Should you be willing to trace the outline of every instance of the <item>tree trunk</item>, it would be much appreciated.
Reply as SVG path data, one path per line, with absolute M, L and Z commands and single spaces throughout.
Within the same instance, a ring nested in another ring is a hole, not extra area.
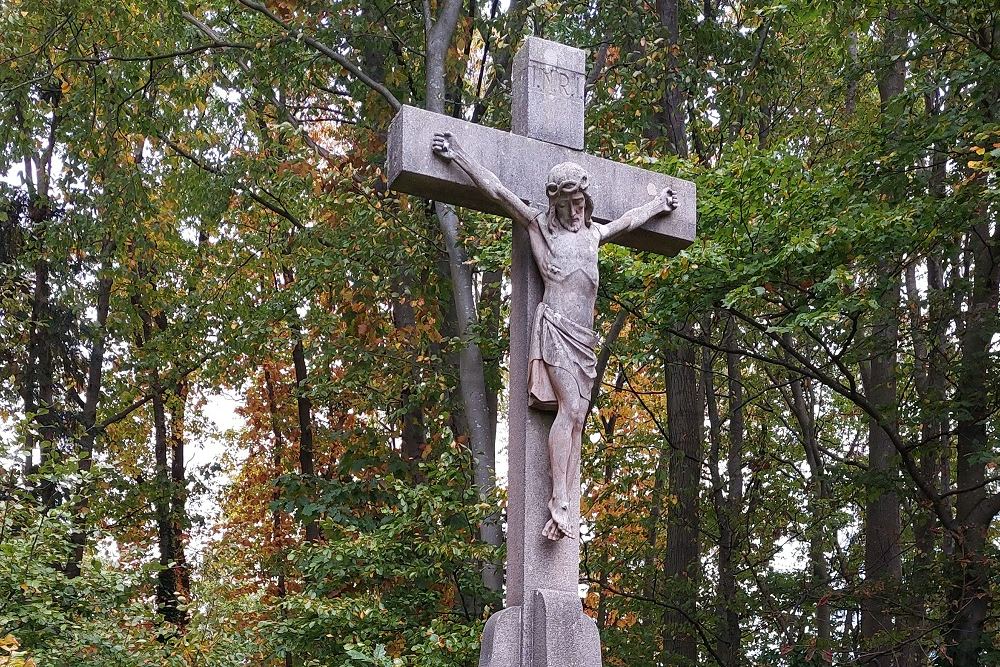
M 174 595 L 180 602 L 190 597 L 190 567 L 186 560 L 185 543 L 185 531 L 187 527 L 186 505 L 187 493 L 184 453 L 186 426 L 185 422 L 186 406 L 190 385 L 186 377 L 179 380 L 168 390 L 164 390 L 164 405 L 168 421 L 169 473 L 169 505 L 172 560 L 174 572 Z M 159 311 L 153 319 L 161 335 L 168 335 L 169 323 L 166 313 Z M 187 612 L 181 612 L 182 627 L 186 625 L 188 618 Z
M 862 600 L 861 633 L 868 664 L 886 667 L 898 664 L 898 655 L 891 635 L 894 629 L 893 602 L 898 596 L 902 572 L 900 553 L 901 522 L 898 497 L 895 489 L 900 468 L 891 434 L 873 419 L 869 419 L 869 472 L 875 482 L 869 493 L 864 522 L 865 548 L 865 592 Z M 870 337 L 873 347 L 868 373 L 862 373 L 868 400 L 886 415 L 889 422 L 896 424 L 897 400 L 897 379 L 898 317 L 900 286 L 892 258 L 880 263 L 879 275 L 889 277 L 889 283 L 880 298 L 880 313 L 871 328 Z M 884 122 L 888 122 L 887 110 L 893 99 L 903 91 L 905 63 L 899 54 L 904 33 L 898 22 L 898 11 L 890 6 L 885 21 L 883 55 L 887 63 L 877 82 Z M 893 198 L 902 195 L 894 184 L 888 195 Z
M 662 628 L 663 663 L 671 665 L 696 664 L 698 653 L 694 627 L 699 573 L 699 487 L 702 458 L 703 428 L 703 403 L 698 381 L 698 367 L 694 344 L 675 336 L 666 347 L 664 355 L 669 447 L 668 484 L 670 495 L 676 500 L 668 512 L 666 552 L 663 561 L 663 571 L 668 593 Z M 668 53 L 663 109 L 646 129 L 651 137 L 667 137 L 669 150 L 683 158 L 688 155 L 684 93 L 679 70 L 680 34 L 680 4 L 678 0 L 657 0 L 656 7 L 660 23 L 666 34 Z
M 668 432 L 671 450 L 669 466 L 669 492 L 676 500 L 668 512 L 667 531 L 667 544 L 663 570 L 668 589 L 668 598 L 662 631 L 663 663 L 692 666 L 697 662 L 698 646 L 694 627 L 699 576 L 699 487 L 702 462 L 703 424 L 703 406 L 699 389 L 695 349 L 692 343 L 676 338 L 665 352 Z
M 679 14 L 680 10 L 679 0 L 657 0 L 656 7 L 661 26 L 665 30 L 667 41 L 666 48 L 668 49 L 666 78 L 668 82 L 662 100 L 663 110 L 658 114 L 657 125 L 652 128 L 655 136 L 665 136 L 669 143 L 669 150 L 680 157 L 688 157 L 688 146 L 686 130 L 685 92 L 682 87 L 677 54 L 680 50 Z
M 895 489 L 899 465 L 891 437 L 880 424 L 870 418 L 868 439 L 869 455 L 869 473 L 877 480 L 869 492 L 872 496 L 867 504 L 864 522 L 865 546 L 865 592 L 862 601 L 861 629 L 866 652 L 872 655 L 869 664 L 887 667 L 896 665 L 895 652 L 892 648 L 893 614 L 893 601 L 898 595 L 901 578 L 900 539 L 901 532 L 899 502 Z M 898 326 L 893 308 L 871 332 L 878 345 L 889 349 L 873 353 L 866 389 L 867 398 L 887 414 L 894 414 L 896 409 L 896 345 L 898 338 Z M 881 299 L 883 308 L 892 309 L 899 299 L 899 285 L 895 282 Z
M 177 493 L 174 488 L 177 478 L 184 485 L 183 460 L 172 464 L 170 454 L 183 456 L 183 419 L 175 402 L 169 406 L 171 421 L 168 427 L 168 403 L 172 397 L 163 385 L 158 360 L 153 359 L 147 380 L 153 419 L 154 455 L 154 485 L 153 500 L 157 529 L 160 568 L 157 575 L 156 596 L 157 611 L 165 621 L 175 626 L 177 632 L 183 632 L 189 620 L 186 611 L 181 608 L 187 588 L 187 567 L 183 551 L 181 527 L 175 519 L 174 510 Z M 130 300 L 141 320 L 141 329 L 135 338 L 136 346 L 140 351 L 149 344 L 157 327 L 163 334 L 167 329 L 166 314 L 152 316 L 136 286 Z M 140 263 L 136 277 L 146 282 L 148 288 L 155 291 L 155 273 Z M 183 390 L 184 396 L 174 397 L 175 401 L 186 401 L 185 382 L 179 382 L 174 389 Z M 175 634 L 175 630 L 163 630 L 158 638 L 164 642 Z
M 714 380 L 714 354 L 709 348 L 702 348 L 702 382 L 708 415 L 710 448 L 707 462 L 712 483 L 713 501 L 719 530 L 718 553 L 717 614 L 720 620 L 715 659 L 724 667 L 736 667 L 741 661 L 741 641 L 739 605 L 734 561 L 737 553 L 737 530 L 743 511 L 743 485 L 742 456 L 744 436 L 743 401 L 743 388 L 738 355 L 731 353 L 726 354 L 729 415 L 730 430 L 726 465 L 727 479 L 723 481 L 720 471 L 723 420 L 720 414 Z M 724 335 L 723 347 L 733 349 L 733 324 L 730 322 Z M 706 337 L 710 329 L 706 326 Z
M 263 372 L 270 424 L 274 441 L 271 462 L 274 479 L 274 488 L 272 492 L 272 501 L 274 505 L 271 517 L 271 539 L 274 552 L 274 561 L 278 566 L 277 581 L 277 591 L 279 599 L 284 600 L 287 594 L 286 579 L 286 563 L 284 551 L 284 533 L 282 529 L 281 512 L 276 506 L 282 494 L 277 480 L 283 473 L 284 464 L 283 460 L 285 447 L 274 384 L 269 367 L 265 364 Z M 284 657 L 284 667 L 292 667 L 295 657 L 287 652 Z M 288 617 L 287 609 L 281 604 L 281 618 L 286 621 Z
M 63 116 L 58 109 L 59 99 L 53 98 L 49 101 L 52 107 L 47 139 L 41 151 L 36 154 L 25 152 L 23 174 L 28 193 L 27 215 L 37 241 L 37 256 L 34 262 L 34 284 L 32 290 L 31 320 L 29 326 L 29 347 L 21 392 L 26 415 L 38 425 L 37 430 L 28 427 L 24 445 L 24 472 L 27 477 L 54 459 L 57 434 L 54 398 L 55 386 L 50 302 L 51 288 L 46 248 L 49 223 L 53 217 L 49 191 L 52 177 L 52 161 L 56 146 L 57 131 Z M 52 477 L 43 477 L 38 488 L 38 498 L 47 509 L 55 506 L 56 485 Z M 16 114 L 21 134 L 29 134 L 19 109 Z M 32 465 L 35 445 L 39 447 L 40 457 L 38 467 Z M 26 145 L 36 146 L 33 141 Z
M 961 667 L 979 666 L 984 644 L 983 628 L 990 611 L 992 596 L 990 586 L 991 560 L 985 551 L 989 526 L 1000 507 L 998 496 L 988 496 L 985 483 L 987 455 L 991 447 L 987 426 L 991 412 L 988 375 L 991 371 L 991 345 L 998 331 L 997 313 L 1000 308 L 1000 246 L 1000 225 L 991 234 L 988 223 L 978 223 L 967 237 L 974 259 L 971 294 L 963 333 L 960 337 L 961 360 L 955 396 L 957 431 L 956 486 L 964 491 L 957 496 L 955 510 L 960 530 L 955 543 L 956 554 L 952 561 L 950 607 L 957 611 L 945 637 L 949 656 Z M 980 214 L 985 218 L 985 204 Z
M 172 532 L 173 558 L 175 573 L 176 594 L 179 599 L 190 599 L 190 566 L 186 559 L 185 534 L 188 523 L 186 511 L 187 490 L 185 469 L 186 403 L 190 388 L 189 383 L 186 379 L 180 381 L 175 385 L 168 402 L 170 461 L 170 528 Z M 187 616 L 185 611 L 183 615 L 186 624 Z
M 280 424 L 280 418 L 274 382 L 269 366 L 265 365 L 263 371 L 266 398 L 268 407 L 269 419 L 273 440 L 273 446 L 271 459 L 272 475 L 275 481 L 272 493 L 272 502 L 277 503 L 280 499 L 281 491 L 276 480 L 283 474 L 284 440 Z M 278 551 L 282 545 L 283 541 L 283 532 L 281 528 L 281 513 L 276 507 L 272 511 L 272 543 Z M 284 569 L 282 566 L 278 586 L 280 595 L 284 597 Z
M 295 378 L 295 392 L 299 442 L 298 458 L 299 462 L 299 472 L 307 486 L 311 484 L 315 475 L 314 450 L 314 440 L 312 422 L 312 401 L 308 394 L 308 370 L 304 350 L 302 325 L 294 309 L 289 316 L 288 325 L 294 341 L 292 355 Z M 304 516 L 306 542 L 316 542 L 319 537 L 319 528 L 314 518 L 310 516 Z M 291 286 L 295 279 L 294 272 L 289 266 L 282 269 L 285 287 Z
M 154 458 L 155 464 L 154 487 L 154 508 L 157 525 L 160 569 L 158 573 L 156 591 L 157 608 L 164 620 L 180 628 L 186 626 L 186 614 L 180 607 L 181 602 L 180 595 L 181 583 L 178 578 L 175 537 L 171 508 L 171 491 L 170 466 L 168 460 L 168 436 L 165 397 L 158 371 L 154 369 L 150 373 L 149 385 L 152 396 L 151 400 L 154 426 Z
M 481 316 L 481 327 L 486 337 L 499 341 L 501 337 L 502 309 L 502 271 L 488 271 L 483 274 L 479 300 L 479 312 Z M 490 437 L 492 444 L 490 450 L 495 452 L 497 423 L 498 425 L 499 392 L 503 384 L 501 378 L 501 354 L 498 347 L 497 352 L 489 357 L 484 356 L 484 371 L 486 378 L 487 401 L 489 411 Z M 482 316 L 485 309 L 485 317 Z
M 607 603 L 610 580 L 610 561 L 609 554 L 612 542 L 608 541 L 602 550 L 598 566 L 599 572 L 599 585 L 596 621 L 598 629 L 602 631 L 607 627 L 608 613 Z M 610 451 L 614 443 L 616 427 L 619 416 L 617 412 L 613 412 L 603 423 L 604 429 L 604 439 L 603 454 L 604 458 L 603 483 L 606 488 L 612 482 L 614 471 Z M 621 392 L 625 382 L 625 373 L 620 369 L 615 382 L 615 392 Z
M 177 630 L 183 632 L 188 620 L 187 612 L 182 608 L 188 588 L 188 570 L 183 547 L 181 528 L 175 512 L 177 505 L 177 484 L 184 484 L 183 461 L 178 465 L 171 461 L 171 455 L 183 454 L 183 445 L 178 446 L 177 441 L 184 439 L 180 423 L 174 421 L 177 409 L 176 403 L 186 400 L 186 396 L 171 397 L 163 388 L 159 372 L 154 368 L 150 373 L 150 387 L 154 426 L 155 491 L 154 496 L 154 507 L 157 525 L 159 552 L 159 569 L 156 589 L 157 609 L 166 621 L 176 626 Z M 173 632 L 166 632 L 160 638 L 165 639 Z M 168 409 L 170 416 L 170 425 L 168 428 Z
M 974 263 L 971 273 L 971 289 L 965 314 L 964 329 L 959 337 L 961 356 L 955 398 L 954 419 L 957 423 L 957 450 L 956 487 L 965 491 L 959 494 L 955 503 L 956 519 L 961 528 L 955 540 L 951 577 L 953 584 L 949 596 L 950 608 L 958 610 L 945 636 L 949 656 L 957 667 L 978 667 L 982 653 L 993 646 L 982 630 L 992 608 L 991 576 L 993 559 L 985 553 L 990 525 L 1000 509 L 1000 494 L 988 495 L 985 486 L 987 460 L 995 445 L 988 431 L 989 420 L 996 414 L 996 398 L 990 387 L 995 367 L 991 360 L 1000 326 L 1000 227 L 982 194 L 967 237 L 967 249 Z M 1000 94 L 993 85 L 981 95 L 982 114 L 986 123 L 997 123 Z M 1000 35 L 1000 30 L 994 21 L 978 30 L 982 44 L 995 44 Z M 981 171 L 970 186 L 980 189 L 987 187 L 986 177 Z
M 43 476 L 39 488 L 40 499 L 44 506 L 50 508 L 54 507 L 56 502 L 55 493 L 56 487 L 50 471 L 45 470 L 46 464 L 50 465 L 54 461 L 56 440 L 54 392 L 53 345 L 51 326 L 49 268 L 47 260 L 41 258 L 36 260 L 34 269 L 35 277 L 32 312 L 35 335 L 34 357 L 37 368 L 33 373 L 38 392 L 33 395 L 34 401 L 35 420 L 38 425 L 39 466 Z
M 810 391 L 808 401 L 805 383 L 802 377 L 796 375 L 789 380 L 790 394 L 789 407 L 798 425 L 808 467 L 810 472 L 808 505 L 809 515 L 808 538 L 812 596 L 815 600 L 815 622 L 818 647 L 822 649 L 830 648 L 831 630 L 831 610 L 826 600 L 830 584 L 829 568 L 826 557 L 827 529 L 823 518 L 828 510 L 828 499 L 829 493 L 820 451 L 814 411 L 815 402 Z
M 409 353 L 407 374 L 411 381 L 403 387 L 400 393 L 400 403 L 402 407 L 402 415 L 400 421 L 400 436 L 402 457 L 409 465 L 409 471 L 415 481 L 420 481 L 422 477 L 418 465 L 426 446 L 426 433 L 423 407 L 415 397 L 415 389 L 421 382 L 419 363 L 420 349 L 412 348 Z M 409 299 L 411 279 L 401 273 L 395 279 L 395 290 L 399 296 L 392 304 L 392 321 L 397 331 L 405 332 L 413 330 L 416 324 L 414 309 Z M 365 37 L 359 40 L 360 51 L 365 71 L 374 81 L 384 85 L 386 64 L 384 45 L 380 40 Z M 369 116 L 376 111 L 369 102 L 382 106 L 382 98 L 365 98 L 361 117 Z M 377 133 L 383 144 L 387 138 L 387 132 L 383 131 Z
M 163 395 L 159 385 L 158 375 L 154 370 L 150 375 L 150 390 L 153 394 L 152 405 L 154 428 L 154 508 L 157 524 L 160 567 L 156 592 L 157 606 L 161 615 L 169 622 L 176 622 L 176 600 L 174 595 L 175 589 L 173 579 L 171 539 L 169 507 L 166 422 Z
M 659 448 L 654 476 L 646 538 L 646 552 L 643 569 L 643 598 L 656 600 L 660 575 L 658 544 L 660 540 L 659 535 L 664 510 L 665 492 L 668 482 L 668 477 L 673 451 L 673 443 L 668 438 Z
M 459 379 L 471 450 L 473 455 L 474 481 L 480 499 L 487 500 L 493 493 L 494 485 L 495 454 L 493 448 L 494 427 L 490 422 L 490 410 L 485 378 L 485 366 L 481 350 L 471 336 L 478 319 L 475 309 L 472 272 L 467 260 L 467 255 L 458 238 L 459 224 L 457 216 L 451 207 L 437 203 L 436 208 L 448 251 L 459 329 L 458 333 L 462 343 L 459 353 Z M 480 523 L 480 537 L 486 543 L 499 547 L 503 537 L 495 514 Z M 483 569 L 483 583 L 489 590 L 498 591 L 502 588 L 502 574 L 495 563 L 486 563 Z
M 944 434 L 946 427 L 935 412 L 942 403 L 946 392 L 945 382 L 947 370 L 941 347 L 944 332 L 942 326 L 946 321 L 940 305 L 941 273 L 937 258 L 930 256 L 927 260 L 928 332 L 923 331 L 923 313 L 915 266 L 911 264 L 904 272 L 914 358 L 914 384 L 922 404 L 922 415 L 920 430 L 919 467 L 921 476 L 941 492 L 943 487 L 936 483 L 941 457 L 946 443 Z M 932 509 L 926 503 L 916 509 L 913 522 L 914 554 L 908 571 L 905 575 L 907 581 L 925 582 L 930 580 L 933 569 L 934 551 L 939 541 L 935 535 L 936 517 Z M 905 628 L 904 664 L 914 666 L 926 664 L 926 648 L 919 643 L 927 628 L 927 587 L 920 582 L 910 590 L 909 615 L 898 622 Z
M 471 335 L 478 323 L 473 275 L 467 254 L 459 239 L 459 219 L 452 206 L 436 202 L 435 211 L 446 247 L 458 332 L 461 342 L 459 354 L 459 382 L 473 460 L 474 482 L 480 499 L 487 500 L 493 494 L 495 459 L 492 435 L 495 429 L 491 422 L 482 351 Z M 445 73 L 446 58 L 462 7 L 462 0 L 444 0 L 435 19 L 425 15 L 426 33 L 426 89 L 425 108 L 436 113 L 444 113 L 447 84 Z M 497 516 L 493 514 L 480 524 L 480 538 L 487 544 L 499 546 L 503 539 Z M 498 591 L 502 588 L 502 573 L 496 562 L 483 565 L 483 583 L 488 590 Z
M 401 445 L 403 458 L 410 464 L 411 472 L 415 479 L 419 480 L 420 476 L 417 464 L 421 459 L 426 443 L 426 434 L 423 417 L 423 408 L 415 401 L 412 387 L 418 386 L 420 381 L 419 365 L 416 358 L 420 352 L 415 349 L 410 351 L 409 370 L 410 383 L 401 390 L 400 398 L 403 408 L 401 428 Z M 415 326 L 415 315 L 413 307 L 407 300 L 405 286 L 401 284 L 398 289 L 400 296 L 392 305 L 392 315 L 394 327 L 399 331 L 412 331 Z
M 723 634 L 720 638 L 718 651 L 726 667 L 737 667 L 741 659 L 741 632 L 735 559 L 738 553 L 740 520 L 743 515 L 743 455 L 745 426 L 744 421 L 742 376 L 739 355 L 726 354 L 729 396 L 730 426 L 729 451 L 726 464 L 728 477 L 726 502 L 724 507 L 726 534 L 720 541 L 719 564 L 719 592 L 722 599 L 727 602 L 725 609 L 725 622 Z M 727 347 L 731 348 L 735 324 L 731 324 L 727 336 Z
M 301 330 L 296 322 L 294 333 L 295 343 L 292 352 L 296 384 L 296 401 L 299 438 L 299 471 L 308 485 L 315 476 L 314 451 L 314 443 L 312 423 L 312 402 L 308 395 L 308 375 Z M 316 542 L 319 537 L 319 529 L 314 517 L 308 516 L 304 518 L 305 526 L 305 539 L 309 542 Z
M 100 400 L 107 332 L 107 321 L 110 308 L 110 299 L 113 280 L 110 274 L 111 268 L 108 256 L 114 244 L 106 240 L 103 250 L 104 255 L 98 280 L 96 312 L 96 326 L 88 364 L 87 383 L 83 406 L 80 415 L 81 434 L 78 447 L 80 472 L 84 478 L 78 493 L 79 499 L 74 507 L 73 528 L 70 537 L 72 548 L 66 567 L 66 576 L 71 579 L 80 575 L 87 540 L 86 515 L 89 508 L 89 484 L 87 478 L 92 468 L 94 447 L 97 435 L 95 431 L 97 411 Z

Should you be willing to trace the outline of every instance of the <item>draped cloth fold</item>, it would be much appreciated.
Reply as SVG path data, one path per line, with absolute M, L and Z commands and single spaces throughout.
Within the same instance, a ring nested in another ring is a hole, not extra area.
M 596 356 L 595 351 L 598 341 L 594 331 L 561 315 L 546 304 L 541 302 L 536 309 L 530 340 L 528 378 L 529 406 L 537 409 L 555 411 L 559 406 L 546 366 L 562 368 L 575 378 L 580 396 L 589 401 L 596 376 Z

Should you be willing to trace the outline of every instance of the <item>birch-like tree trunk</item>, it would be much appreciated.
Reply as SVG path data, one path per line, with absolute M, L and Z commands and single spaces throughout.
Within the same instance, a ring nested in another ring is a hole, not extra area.
M 459 237 L 460 221 L 452 206 L 437 202 L 434 208 L 446 248 L 460 348 L 459 353 L 459 385 L 473 461 L 475 486 L 481 499 L 486 499 L 493 494 L 495 465 L 494 438 L 495 426 L 492 420 L 485 374 L 485 366 L 481 348 L 472 337 L 478 322 L 474 276 L 468 255 Z M 424 3 L 425 18 L 426 70 L 425 109 L 444 114 L 447 85 L 445 68 L 447 55 L 462 8 L 462 0 L 445 0 L 439 7 L 437 14 L 432 17 L 429 2 Z M 480 537 L 487 544 L 499 546 L 503 540 L 497 516 L 493 515 L 480 524 Z M 502 572 L 498 563 L 486 563 L 483 569 L 484 586 L 498 592 L 502 586 Z

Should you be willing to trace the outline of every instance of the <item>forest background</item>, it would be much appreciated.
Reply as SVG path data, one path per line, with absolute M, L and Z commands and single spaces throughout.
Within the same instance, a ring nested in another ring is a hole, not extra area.
M 499 607 L 503 488 L 494 486 L 496 425 L 502 423 L 509 222 L 388 193 L 383 170 L 386 126 L 401 102 L 507 129 L 511 56 L 528 33 L 588 49 L 587 150 L 698 182 L 699 239 L 673 260 L 607 248 L 598 307 L 600 373 L 583 455 L 582 592 L 601 630 L 607 665 L 996 665 L 997 639 L 998 386 L 1000 11 L 989 0 L 811 1 L 286 0 L 6 0 L 0 7 L 0 420 L 0 665 L 473 665 L 485 618 Z M 205 409 L 222 394 L 236 397 L 241 417 L 235 429 L 219 431 Z M 220 454 L 201 466 L 191 460 L 208 446 Z

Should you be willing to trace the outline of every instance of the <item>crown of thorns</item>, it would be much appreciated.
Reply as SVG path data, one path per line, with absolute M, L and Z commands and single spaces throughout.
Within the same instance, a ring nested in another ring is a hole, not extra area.
M 546 188 L 547 196 L 552 197 L 559 193 L 585 192 L 588 187 L 588 175 L 584 169 L 575 163 L 566 162 L 554 166 L 550 171 Z

